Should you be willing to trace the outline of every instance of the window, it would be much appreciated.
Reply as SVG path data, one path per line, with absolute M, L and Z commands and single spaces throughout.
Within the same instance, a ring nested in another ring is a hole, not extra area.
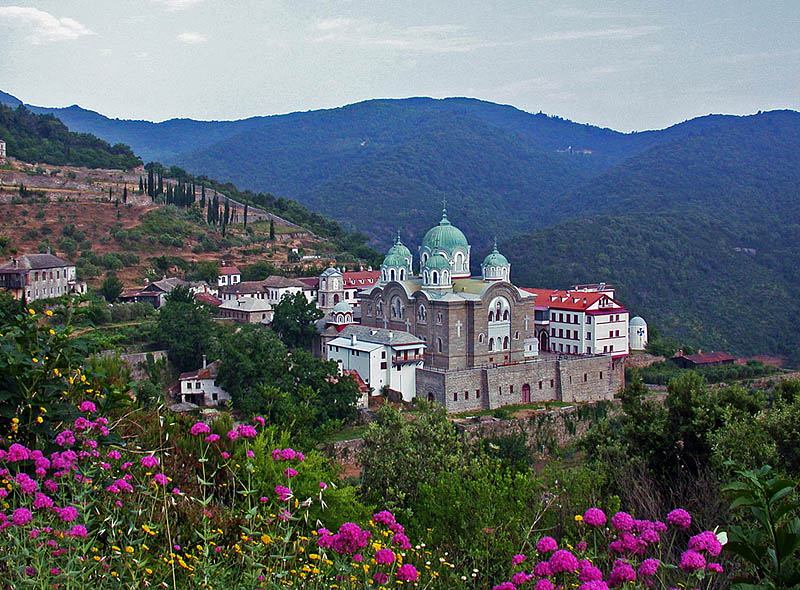
M 199 381 L 195 383 L 195 387 L 196 389 L 200 389 L 201 385 Z
M 212 395 L 212 399 L 215 401 L 219 400 L 218 399 L 218 395 L 217 393 L 213 393 Z
M 587 382 L 588 380 L 588 374 L 586 373 L 584 373 L 584 382 Z
M 458 401 L 458 394 L 457 392 L 453 392 L 453 401 Z
M 513 394 L 514 389 L 513 385 L 510 385 L 509 388 L 509 393 Z
M 573 332 L 573 339 L 577 340 L 578 338 L 578 333 L 575 329 Z
M 586 318 L 586 322 L 587 324 L 591 324 L 592 322 L 592 318 L 591 316 L 587 316 Z
M 387 368 L 387 363 L 386 361 L 382 361 L 380 366 L 381 370 L 386 370 Z
M 386 359 L 386 352 L 384 349 L 381 353 L 381 357 L 382 359 Z
M 543 383 L 544 382 L 540 381 L 538 383 L 538 387 L 541 391 L 543 388 Z
M 562 322 L 564 321 L 564 315 L 563 313 L 559 313 L 559 321 Z
M 489 341 L 489 348 L 488 346 L 489 351 L 493 351 L 494 349 L 494 338 L 490 338 Z
M 563 337 L 563 329 L 559 328 L 558 333 L 558 337 L 561 338 Z
M 552 378 L 550 381 L 550 388 L 553 388 L 554 386 L 554 381 Z
M 556 321 L 556 313 L 553 312 L 549 315 L 551 315 L 551 321 Z
M 503 349 L 508 349 L 509 347 L 509 338 L 507 335 L 503 340 Z
M 464 394 L 464 399 L 467 400 L 469 399 L 469 395 L 468 391 L 465 391 Z
M 586 352 L 587 354 L 591 354 L 592 350 L 591 351 L 591 347 L 587 346 L 586 348 Z
M 519 340 L 520 334 L 520 332 L 519 331 L 515 331 L 514 338 L 515 340 Z
M 612 352 L 614 351 L 614 346 L 612 345 L 609 346 L 609 351 Z
M 503 320 L 505 321 L 509 320 L 509 311 L 506 309 L 503 313 Z
M 443 321 L 443 316 L 442 312 L 437 312 L 437 323 L 438 325 L 442 325 Z
M 475 392 L 475 396 L 476 398 L 480 398 L 480 389 L 476 389 Z
M 424 305 L 419 305 L 417 312 L 417 320 L 420 322 L 426 322 L 427 314 L 426 309 Z
M 493 322 L 494 320 L 494 314 L 492 310 L 490 310 L 488 316 L 488 320 L 489 322 Z
M 485 338 L 483 333 L 480 333 L 478 337 L 478 342 L 482 344 L 483 343 Z
M 437 338 L 437 351 L 440 353 L 442 353 L 443 349 L 443 342 L 441 338 Z
M 591 339 L 591 332 L 587 332 L 586 335 L 586 339 L 589 340 Z
M 603 374 L 604 375 L 602 371 L 599 373 L 599 377 L 602 381 L 603 378 Z
M 551 328 L 551 336 L 554 337 L 556 336 L 556 330 L 555 328 Z

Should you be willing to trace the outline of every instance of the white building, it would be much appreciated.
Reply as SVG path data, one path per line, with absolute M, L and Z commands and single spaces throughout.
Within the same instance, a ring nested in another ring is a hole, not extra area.
M 0 141 L 0 163 L 5 163 L 5 161 L 7 156 L 6 151 L 6 145 L 5 141 L 1 140 Z
M 224 301 L 218 308 L 219 317 L 232 319 L 240 323 L 265 324 L 271 323 L 274 312 L 273 307 L 269 301 L 248 296 L 232 300 Z
M 223 261 L 217 281 L 218 287 L 224 287 L 234 285 L 241 282 L 241 271 L 235 266 L 227 266 Z
M 58 297 L 71 293 L 86 294 L 86 283 L 77 280 L 75 264 L 52 255 L 49 252 L 45 254 L 29 254 L 11 258 L 11 260 L 0 267 L 0 287 L 9 291 L 15 299 L 23 299 L 28 302 L 36 300 Z
M 409 333 L 355 325 L 344 327 L 338 337 L 327 343 L 326 359 L 338 362 L 341 371 L 355 370 L 366 384 L 377 394 L 385 387 L 400 393 L 404 401 L 410 402 L 416 394 L 416 370 L 423 367 L 425 346 L 424 342 Z
M 216 383 L 220 361 L 215 361 L 210 364 L 206 364 L 206 358 L 204 354 L 202 368 L 195 371 L 181 374 L 179 378 L 179 401 L 193 403 L 197 405 L 212 406 L 220 405 L 231 399 L 229 394 Z
M 629 327 L 629 340 L 631 350 L 645 350 L 648 342 L 648 329 L 645 320 L 638 315 L 630 320 Z
M 314 300 L 315 293 L 313 288 L 300 280 L 279 276 L 270 276 L 261 281 L 238 282 L 225 288 L 221 288 L 219 297 L 224 301 L 231 301 L 243 297 L 250 297 L 266 301 L 275 307 L 286 294 L 293 295 L 301 291 L 309 302 Z
M 629 355 L 628 328 L 629 311 L 613 299 L 613 289 L 606 288 L 603 284 L 602 289 L 592 290 L 588 287 L 580 287 L 566 291 L 524 288 L 523 290 L 536 295 L 536 309 L 545 311 L 536 321 L 540 350 L 568 354 L 609 354 L 616 358 Z

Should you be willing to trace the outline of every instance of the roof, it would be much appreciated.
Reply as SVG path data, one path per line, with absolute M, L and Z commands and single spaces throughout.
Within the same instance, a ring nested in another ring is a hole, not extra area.
M 260 293 L 270 288 L 280 289 L 293 287 L 303 289 L 308 289 L 307 283 L 299 280 L 276 275 L 272 275 L 261 281 L 245 281 L 223 288 L 223 292 L 228 293 Z
M 356 383 L 358 387 L 359 392 L 364 393 L 369 392 L 371 388 L 365 383 L 359 374 L 356 370 L 343 370 L 342 373 L 343 376 L 351 376 Z
M 350 337 L 344 337 L 340 335 L 332 340 L 327 344 L 330 346 L 335 346 L 363 352 L 373 352 L 384 347 L 382 344 L 361 340 L 357 338 L 355 343 L 353 343 Z
M 452 251 L 455 247 L 461 247 L 465 249 L 469 247 L 468 241 L 462 231 L 451 224 L 447 217 L 446 209 L 443 209 L 442 218 L 438 225 L 430 229 L 425 235 L 422 241 L 421 247 L 434 251 L 441 249 L 448 251 Z
M 168 278 L 164 278 L 160 280 L 151 282 L 151 283 L 143 288 L 142 291 L 148 290 L 153 291 L 152 287 L 153 287 L 167 293 L 171 292 L 175 287 L 183 285 L 188 285 L 189 283 L 177 277 L 172 277 Z
M 220 306 L 222 302 L 220 299 L 208 293 L 201 293 L 196 295 L 195 296 L 195 301 L 208 305 L 215 306 Z
M 345 301 L 341 301 L 335 305 L 332 309 L 332 313 L 353 313 L 353 308 Z
M 221 364 L 221 360 L 216 360 L 205 367 L 191 372 L 181 373 L 178 380 L 199 379 L 214 379 L 218 375 L 218 371 Z
M 267 288 L 290 288 L 288 287 L 307 288 L 306 284 L 296 279 L 276 275 L 272 275 L 260 282 Z
M 496 241 L 495 243 L 492 252 L 486 256 L 481 266 L 510 266 L 508 261 L 505 256 L 498 251 Z
M 324 277 L 341 275 L 342 274 L 336 267 L 330 266 L 323 271 L 320 276 Z
M 700 353 L 688 355 L 678 354 L 677 357 L 682 357 L 695 364 L 707 364 L 723 362 L 730 362 L 734 361 L 734 358 L 726 353 L 718 351 L 714 351 L 707 353 Z
M 240 275 L 241 273 L 239 269 L 235 266 L 222 266 L 220 270 L 220 275 Z
M 370 287 L 378 282 L 380 278 L 380 270 L 368 270 L 364 271 L 348 271 L 343 274 L 344 287 L 354 287 L 358 289 Z
M 317 289 L 319 284 L 319 277 L 301 277 L 297 279 L 297 280 L 304 284 L 308 288 Z
M 402 242 L 400 238 L 400 234 L 398 233 L 396 240 L 392 247 L 391 247 L 387 253 L 387 257 L 391 255 L 397 255 L 405 259 L 411 259 L 412 255 L 410 251 Z
M 268 301 L 251 297 L 244 296 L 240 298 L 222 303 L 219 307 L 219 309 L 252 312 L 260 312 L 272 310 L 272 308 Z
M 449 263 L 445 257 L 439 254 L 436 254 L 427 259 L 424 264 L 422 268 L 431 269 L 450 269 Z
M 344 328 L 341 332 L 341 336 L 349 339 L 352 335 L 356 336 L 357 340 L 382 344 L 396 345 L 419 344 L 424 344 L 424 342 L 415 336 L 407 332 L 357 325 L 351 325 Z
M 618 307 L 612 308 L 603 308 L 597 311 L 604 312 L 622 312 L 626 311 L 619 304 L 606 294 L 601 292 L 583 292 L 585 291 L 574 292 L 561 290 L 522 288 L 523 291 L 536 295 L 535 305 L 556 309 L 575 311 L 586 311 L 593 305 L 602 299 L 606 298 L 614 302 Z
M 75 266 L 75 264 L 50 254 L 26 254 L 17 257 L 0 266 L 0 270 L 14 270 L 18 269 L 33 270 L 52 268 L 58 268 L 68 266 Z
M 644 319 L 639 316 L 636 316 L 631 319 L 630 318 L 629 325 L 632 326 L 647 326 L 647 325 Z

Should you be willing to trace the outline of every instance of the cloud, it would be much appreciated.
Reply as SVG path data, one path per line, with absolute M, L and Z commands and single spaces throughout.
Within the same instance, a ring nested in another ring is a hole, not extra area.
M 184 32 L 177 36 L 178 40 L 188 44 L 195 44 L 202 43 L 207 41 L 207 37 L 201 33 L 197 32 Z
M 165 7 L 167 11 L 174 12 L 186 9 L 198 4 L 204 1 L 202 0 L 154 0 Z
M 450 24 L 401 27 L 397 28 L 387 24 L 342 17 L 337 17 L 318 21 L 312 25 L 314 42 L 358 46 L 369 46 L 430 53 L 451 53 L 468 52 L 477 49 L 509 44 L 510 43 L 487 42 L 470 35 L 462 26 Z
M 584 9 L 572 7 L 562 7 L 550 12 L 550 15 L 561 18 L 576 18 L 593 19 L 616 18 L 639 18 L 643 16 L 642 13 L 635 12 L 627 13 L 618 13 Z
M 650 25 L 632 27 L 616 27 L 588 30 L 566 31 L 555 32 L 532 38 L 533 41 L 567 41 L 587 39 L 633 39 L 652 34 L 660 30 L 661 27 Z
M 0 8 L 0 22 L 5 22 L 31 30 L 27 39 L 33 44 L 39 44 L 47 42 L 77 39 L 84 36 L 95 34 L 84 25 L 68 17 L 57 18 L 51 14 L 32 7 L 9 6 Z

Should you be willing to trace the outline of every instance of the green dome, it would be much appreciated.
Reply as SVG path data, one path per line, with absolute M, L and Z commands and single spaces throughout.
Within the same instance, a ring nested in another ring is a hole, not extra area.
M 431 252 L 441 249 L 449 252 L 458 247 L 468 249 L 469 245 L 465 236 L 458 228 L 452 225 L 447 218 L 446 208 L 439 224 L 428 231 L 424 237 L 421 246 L 423 248 L 427 247 Z
M 444 270 L 450 270 L 450 266 L 446 258 L 441 255 L 437 254 L 430 257 L 425 263 L 423 267 L 425 269 L 433 270 L 437 269 Z
M 332 310 L 333 313 L 353 313 L 353 309 L 346 301 L 341 301 L 335 305 Z
M 482 264 L 482 266 L 509 266 L 508 260 L 498 251 L 496 243 L 491 253 L 487 255 Z
M 387 253 L 387 257 L 392 255 L 396 255 L 402 258 L 406 259 L 411 260 L 412 256 L 410 251 L 401 241 L 399 233 L 394 244 Z
M 383 262 L 383 266 L 388 267 L 401 267 L 406 268 L 408 265 L 406 258 L 396 253 L 392 253 L 390 249 L 390 252 L 385 258 Z

